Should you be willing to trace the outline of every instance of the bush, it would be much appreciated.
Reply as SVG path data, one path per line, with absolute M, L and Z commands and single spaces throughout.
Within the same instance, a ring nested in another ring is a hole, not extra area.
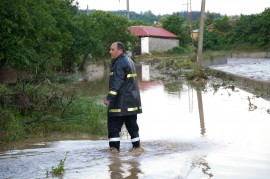
M 165 52 L 168 54 L 186 54 L 187 53 L 187 49 L 181 46 L 176 46 L 178 47 L 175 47 Z

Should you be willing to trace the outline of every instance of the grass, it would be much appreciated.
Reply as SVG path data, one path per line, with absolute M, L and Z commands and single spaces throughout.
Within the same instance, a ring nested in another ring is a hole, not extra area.
M 65 170 L 65 163 L 67 156 L 68 151 L 65 156 L 65 158 L 60 160 L 58 166 L 56 167 L 52 166 L 51 169 L 51 171 L 50 172 L 53 177 L 57 177 L 58 175 L 58 177 L 63 175 Z M 47 174 L 47 178 L 49 177 L 49 173 L 47 170 L 46 176 Z
M 36 84 L 26 83 L 22 89 L 21 83 L 11 87 L 2 85 L 0 87 L 1 94 L 0 95 L 0 140 L 3 145 L 15 142 L 27 138 L 38 136 L 48 136 L 52 133 L 80 134 L 101 135 L 105 136 L 107 132 L 106 119 L 107 121 L 107 113 L 106 108 L 102 103 L 102 97 L 83 97 L 76 93 L 77 92 L 66 91 L 64 86 L 58 86 L 50 84 Z

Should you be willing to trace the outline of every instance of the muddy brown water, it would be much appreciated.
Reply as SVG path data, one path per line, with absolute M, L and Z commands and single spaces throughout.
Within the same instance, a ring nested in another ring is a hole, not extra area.
M 216 91 L 209 87 L 201 93 L 184 83 L 165 84 L 161 81 L 140 81 L 141 95 L 143 107 L 143 114 L 138 115 L 138 121 L 140 128 L 141 145 L 145 148 L 145 153 L 132 152 L 129 136 L 123 133 L 121 140 L 121 150 L 119 154 L 112 154 L 108 152 L 108 141 L 103 136 L 87 137 L 76 139 L 66 139 L 31 141 L 22 148 L 0 152 L 0 178 L 41 178 L 90 179 L 94 178 L 103 179 L 118 179 L 122 178 L 137 179 L 206 179 L 210 178 L 223 179 L 268 179 L 270 175 L 270 116 L 269 112 L 270 102 L 238 88 L 233 91 L 226 88 L 220 88 Z M 89 89 L 95 88 L 94 94 L 103 94 L 103 88 L 107 88 L 106 76 L 101 78 L 79 84 L 85 95 L 89 95 Z M 51 171 L 52 166 L 56 167 L 63 158 L 67 157 L 65 163 L 65 173 L 59 177 L 53 176 L 47 171 Z

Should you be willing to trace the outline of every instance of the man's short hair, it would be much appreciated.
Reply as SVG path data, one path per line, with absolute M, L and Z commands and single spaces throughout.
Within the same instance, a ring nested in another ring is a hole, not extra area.
M 123 52 L 125 52 L 125 45 L 121 42 L 117 42 L 116 41 L 118 50 L 122 49 Z

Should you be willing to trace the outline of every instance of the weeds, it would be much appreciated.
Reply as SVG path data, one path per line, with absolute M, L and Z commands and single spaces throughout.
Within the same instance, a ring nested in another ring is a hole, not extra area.
M 38 84 L 30 83 L 25 84 L 19 83 L 11 87 L 3 85 L 0 86 L 0 134 L 0 140 L 2 144 L 14 142 L 27 137 L 31 137 L 33 135 L 43 135 L 49 134 L 52 132 L 66 133 L 97 134 L 106 135 L 106 107 L 96 101 L 102 101 L 102 99 L 98 97 L 90 98 L 82 97 L 73 90 L 69 90 L 59 85 L 55 85 L 46 81 Z
M 63 174 L 65 170 L 65 163 L 67 156 L 68 151 L 65 155 L 65 157 L 62 161 L 62 158 L 59 162 L 58 166 L 56 167 L 52 166 L 51 169 L 51 171 L 50 172 L 53 177 L 55 177 L 63 175 Z M 47 178 L 49 177 L 49 173 L 48 171 L 46 172 Z
M 191 71 L 186 73 L 185 75 L 187 80 L 196 80 L 203 79 L 207 79 L 208 77 L 202 68 L 196 67 L 198 68 L 195 68 Z

